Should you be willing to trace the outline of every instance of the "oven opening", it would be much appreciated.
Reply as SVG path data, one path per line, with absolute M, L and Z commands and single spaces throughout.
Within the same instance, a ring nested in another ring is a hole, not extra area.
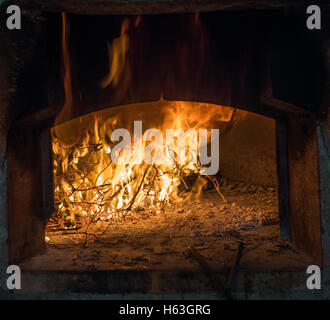
M 43 83 L 43 91 L 36 93 L 35 104 L 12 125 L 8 137 L 6 160 L 8 164 L 8 252 L 11 263 L 19 263 L 29 284 L 28 292 L 37 292 L 39 288 L 48 293 L 173 294 L 208 293 L 235 294 L 239 297 L 293 292 L 296 282 L 305 290 L 306 265 L 322 264 L 324 252 L 322 244 L 321 213 L 320 194 L 326 189 L 319 187 L 319 136 L 316 118 L 306 109 L 316 92 L 301 89 L 299 61 L 286 47 L 298 48 L 317 65 L 317 46 L 305 47 L 305 33 L 292 39 L 296 27 L 292 19 L 273 10 L 222 10 L 212 12 L 112 15 L 79 14 L 47 12 L 43 21 L 47 26 L 47 49 L 44 55 L 48 81 Z M 272 27 L 278 19 L 283 22 L 280 29 Z
M 215 268 L 224 264 L 228 266 L 240 242 L 248 244 L 246 259 L 250 255 L 251 262 L 258 264 L 268 255 L 294 253 L 279 237 L 279 216 L 276 175 L 275 129 L 274 120 L 234 108 L 197 102 L 167 101 L 162 99 L 156 102 L 144 103 L 115 107 L 83 116 L 52 128 L 52 139 L 54 178 L 54 214 L 49 220 L 46 230 L 46 240 L 48 248 L 58 252 L 57 257 L 64 255 L 61 263 L 80 268 L 89 267 L 117 269 L 144 269 L 157 268 L 164 269 L 191 268 L 197 263 L 189 255 L 189 248 L 193 247 L 205 256 Z M 209 163 L 205 165 L 205 157 Z

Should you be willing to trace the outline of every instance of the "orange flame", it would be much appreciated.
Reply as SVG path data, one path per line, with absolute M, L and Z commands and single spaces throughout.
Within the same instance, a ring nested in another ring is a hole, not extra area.
M 181 189 L 190 189 L 185 181 L 186 177 L 193 175 L 198 176 L 200 169 L 200 163 L 188 163 L 188 157 L 192 151 L 185 144 L 186 163 L 181 165 L 173 164 L 167 144 L 162 148 L 165 155 L 165 162 L 150 165 L 138 162 L 140 147 L 145 148 L 148 143 L 142 140 L 138 148 L 134 143 L 131 147 L 131 156 L 128 163 L 116 164 L 112 162 L 110 155 L 115 144 L 111 139 L 112 132 L 117 128 L 125 128 L 133 134 L 132 122 L 138 119 L 142 120 L 144 131 L 150 128 L 157 128 L 165 135 L 167 129 L 209 128 L 231 120 L 234 108 L 204 103 L 177 101 L 173 102 L 162 100 L 154 102 L 136 104 L 111 108 L 87 115 L 79 119 L 74 119 L 59 126 L 79 126 L 83 134 L 77 144 L 69 149 L 56 134 L 56 126 L 53 131 L 54 174 L 55 188 L 55 200 L 58 212 L 70 219 L 75 215 L 94 215 L 109 218 L 126 214 L 132 210 L 151 208 L 158 210 L 164 206 L 182 201 L 186 197 L 199 197 L 206 179 L 199 178 L 188 194 L 183 194 Z
M 74 146 L 78 141 L 80 137 L 80 132 L 79 127 L 75 126 L 56 126 L 59 124 L 71 119 L 73 117 L 72 110 L 72 81 L 70 61 L 70 56 L 68 44 L 69 29 L 66 12 L 61 14 L 62 20 L 62 69 L 65 99 L 63 106 L 61 110 L 57 116 L 55 120 L 55 130 L 56 136 L 63 142 L 63 146 L 70 147 Z
M 121 29 L 121 33 L 120 37 L 116 38 L 110 43 L 107 44 L 108 49 L 109 63 L 109 71 L 107 75 L 101 80 L 100 84 L 102 88 L 106 88 L 111 84 L 115 87 L 118 83 L 125 65 L 126 54 L 128 50 L 129 46 L 129 39 L 127 34 L 129 26 L 129 22 L 128 18 L 125 18 L 122 24 Z M 138 19 L 137 24 L 138 26 Z
M 146 141 L 141 137 L 134 138 L 134 143 L 129 146 L 131 153 L 128 163 L 114 163 L 110 155 L 116 143 L 111 138 L 115 128 L 125 128 L 133 135 L 133 124 L 135 120 L 142 120 L 144 131 L 150 128 L 157 128 L 165 137 L 167 129 L 186 129 L 216 128 L 233 119 L 234 108 L 205 103 L 161 100 L 154 102 L 142 103 L 111 108 L 74 119 L 72 112 L 72 82 L 68 41 L 69 32 L 66 13 L 62 13 L 62 57 L 65 100 L 63 107 L 56 120 L 52 133 L 52 141 L 54 165 L 54 189 L 55 203 L 58 213 L 70 221 L 74 221 L 75 217 L 87 216 L 109 218 L 122 216 L 135 210 L 152 209 L 158 210 L 167 205 L 171 205 L 184 199 L 199 196 L 206 182 L 204 178 L 198 177 L 201 167 L 200 162 L 188 163 L 189 157 L 197 158 L 196 150 L 190 150 L 188 145 L 189 137 L 184 137 L 183 153 L 187 162 L 178 164 L 173 161 L 180 151 L 173 152 L 167 144 L 159 147 L 165 155 L 165 162 L 149 164 L 139 162 L 141 149 L 156 141 Z M 109 71 L 100 84 L 102 88 L 118 85 L 124 71 L 129 47 L 128 31 L 130 26 L 130 21 L 126 17 L 121 25 L 121 36 L 108 43 L 109 63 Z M 194 185 L 190 186 L 184 180 L 190 176 L 196 177 Z M 135 28 L 139 25 L 141 19 L 139 16 L 134 23 Z M 199 19 L 198 13 L 195 18 L 198 25 Z M 124 157 L 126 152 L 121 152 L 120 157 Z M 184 194 L 183 190 L 191 192 Z

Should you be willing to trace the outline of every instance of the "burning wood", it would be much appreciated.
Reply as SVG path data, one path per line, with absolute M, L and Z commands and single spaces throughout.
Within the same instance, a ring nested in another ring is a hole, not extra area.
M 106 220 L 119 219 L 145 209 L 152 209 L 156 212 L 160 212 L 164 207 L 188 199 L 198 198 L 209 179 L 222 197 L 217 180 L 209 175 L 201 176 L 203 168 L 197 153 L 203 144 L 199 144 L 199 148 L 191 148 L 190 142 L 192 136 L 188 126 L 195 128 L 204 127 L 212 117 L 228 118 L 225 107 L 193 103 L 169 102 L 162 100 L 149 108 L 148 112 L 125 107 L 114 108 L 98 115 L 89 115 L 82 118 L 73 120 L 56 127 L 52 132 L 54 160 L 55 202 L 57 210 L 57 216 L 62 218 L 67 225 L 73 225 L 79 222 L 88 226 L 99 219 Z M 152 125 L 151 120 L 156 112 L 160 120 L 157 126 L 159 132 L 167 132 L 169 127 L 175 130 L 180 126 L 186 130 L 186 134 L 174 136 L 175 144 L 163 144 L 163 139 L 160 144 L 155 140 L 143 139 L 142 126 L 140 134 L 136 137 L 134 129 L 134 144 L 123 145 L 124 139 L 116 145 L 113 133 L 117 126 L 126 126 L 128 133 L 132 130 L 130 126 L 137 121 L 127 122 L 129 118 L 129 111 L 142 115 L 148 128 Z M 57 132 L 66 132 L 67 125 L 77 129 L 78 143 L 69 147 L 57 136 Z M 146 153 L 148 148 L 153 161 L 138 162 Z M 210 143 L 212 135 L 204 137 L 204 145 Z M 161 162 L 156 158 L 152 158 L 158 151 L 163 157 Z M 189 116 L 190 106 L 194 106 L 194 116 Z M 118 161 L 114 161 L 113 153 L 115 153 Z M 118 147 L 121 143 L 121 149 L 118 153 Z M 201 114 L 207 111 L 207 116 Z
M 208 177 L 222 197 L 217 180 L 209 176 L 218 172 L 219 129 L 206 130 L 209 128 L 218 128 L 220 123 L 231 121 L 234 112 L 233 108 L 205 103 L 187 102 L 174 102 L 166 101 L 162 98 L 156 102 L 112 108 L 72 120 L 72 81 L 68 40 L 69 32 L 67 17 L 62 14 L 62 50 L 63 78 L 65 94 L 65 103 L 55 122 L 55 126 L 52 131 L 54 176 L 55 206 L 58 218 L 64 220 L 63 224 L 74 225 L 78 222 L 86 225 L 86 235 L 90 224 L 100 219 L 106 220 L 119 219 L 145 208 L 152 209 L 158 212 L 166 206 L 199 196 L 207 182 L 204 178 L 196 179 L 190 187 L 185 178 L 193 175 L 198 176 L 202 173 Z M 108 45 L 109 53 L 109 72 L 101 82 L 101 87 L 117 86 L 126 63 L 125 56 L 129 46 L 129 22 L 126 18 L 122 23 L 121 35 Z M 147 129 L 142 136 L 142 121 L 137 119 L 143 119 L 143 125 Z M 130 133 L 134 133 L 134 142 L 132 147 Z M 208 146 L 211 146 L 211 156 L 208 156 Z M 214 167 L 212 159 L 217 160 Z M 163 145 L 163 136 L 167 137 Z M 187 193 L 182 192 L 181 185 L 184 189 Z

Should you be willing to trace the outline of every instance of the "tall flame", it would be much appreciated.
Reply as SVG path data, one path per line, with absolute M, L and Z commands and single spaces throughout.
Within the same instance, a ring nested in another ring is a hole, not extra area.
M 112 42 L 107 44 L 108 49 L 109 65 L 109 71 L 107 75 L 102 79 L 100 84 L 102 88 L 106 88 L 111 84 L 115 86 L 118 84 L 122 72 L 125 65 L 125 61 L 126 55 L 129 45 L 129 40 L 127 32 L 129 27 L 129 22 L 128 18 L 125 18 L 122 24 L 120 37 L 114 39 Z
M 72 81 L 71 68 L 69 48 L 68 44 L 69 30 L 67 15 L 66 13 L 61 13 L 62 21 L 62 72 L 65 98 L 64 103 L 61 110 L 57 116 L 55 120 L 55 127 L 56 135 L 62 142 L 63 146 L 70 147 L 74 146 L 78 141 L 80 137 L 80 132 L 79 127 L 75 126 L 66 126 L 68 125 L 57 126 L 57 125 L 66 121 L 72 119 L 73 115 L 72 110 Z
M 134 136 L 133 143 L 128 146 L 130 153 L 128 161 L 113 163 L 111 155 L 116 144 L 111 135 L 116 128 L 125 128 L 133 135 L 133 124 L 135 120 L 142 120 L 144 131 L 151 128 L 156 128 L 165 136 L 168 129 L 186 129 L 216 128 L 222 123 L 232 121 L 234 108 L 205 103 L 176 101 L 167 101 L 162 98 L 158 101 L 111 108 L 74 119 L 72 109 L 72 81 L 68 41 L 69 33 L 68 23 L 66 14 L 62 12 L 62 58 L 65 101 L 52 130 L 52 139 L 54 166 L 54 195 L 58 214 L 72 223 L 76 217 L 87 216 L 109 218 L 124 216 L 138 210 L 151 209 L 159 210 L 167 205 L 200 195 L 206 182 L 204 178 L 198 177 L 202 167 L 198 161 L 190 162 L 189 159 L 197 159 L 197 149 L 190 149 L 188 143 L 183 143 L 183 150 L 172 151 L 172 145 L 162 144 L 159 148 L 165 157 L 164 161 L 151 163 L 141 162 L 141 150 L 156 141 L 146 141 L 143 136 Z M 122 24 L 120 36 L 108 44 L 109 62 L 109 71 L 100 84 L 102 88 L 118 85 L 126 65 L 129 46 L 128 31 L 131 23 L 126 17 Z M 182 152 L 185 159 L 184 163 L 173 162 Z M 188 177 L 195 177 L 193 184 L 185 182 Z M 121 151 L 119 158 L 123 160 L 127 153 Z M 138 16 L 133 27 L 138 26 L 141 18 Z M 184 142 L 189 142 L 189 137 L 185 135 Z M 197 24 L 199 15 L 195 16 Z M 210 142 L 209 136 L 205 144 Z

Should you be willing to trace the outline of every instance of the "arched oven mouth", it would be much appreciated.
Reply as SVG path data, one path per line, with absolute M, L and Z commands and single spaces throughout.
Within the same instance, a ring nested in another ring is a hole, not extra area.
M 9 263 L 21 265 L 26 283 L 33 283 L 39 273 L 43 276 L 37 285 L 23 290 L 27 295 L 41 290 L 47 293 L 163 294 L 212 292 L 226 298 L 247 295 L 247 281 L 255 284 L 273 275 L 285 280 L 280 286 L 288 295 L 305 274 L 308 265 L 327 265 L 326 227 L 324 197 L 324 134 L 321 123 L 325 98 L 325 37 L 321 33 L 316 37 L 300 26 L 304 18 L 299 6 L 285 15 L 283 10 L 241 8 L 236 10 L 192 9 L 187 12 L 169 12 L 162 5 L 151 15 L 147 4 L 143 15 L 127 4 L 125 15 L 114 4 L 103 11 L 97 5 L 92 11 L 78 12 L 67 2 L 65 12 L 57 9 L 55 2 L 42 12 L 26 11 L 27 29 L 35 43 L 26 59 L 16 51 L 23 65 L 14 102 L 16 109 L 7 138 L 5 185 L 7 206 L 7 231 L 6 258 Z M 273 296 L 273 286 L 262 287 L 266 295 Z

